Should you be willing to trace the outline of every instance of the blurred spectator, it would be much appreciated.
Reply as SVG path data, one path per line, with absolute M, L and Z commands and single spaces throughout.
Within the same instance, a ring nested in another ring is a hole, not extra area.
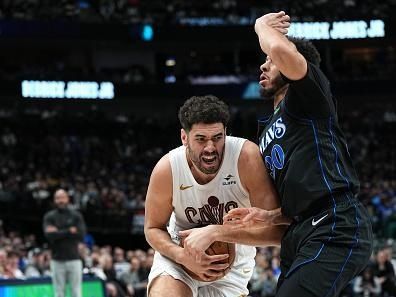
M 7 254 L 4 265 L 2 277 L 5 278 L 11 278 L 24 279 L 25 277 L 21 270 L 19 268 L 19 264 L 20 258 L 18 253 L 14 251 L 8 251 Z
M 114 250 L 113 258 L 114 262 L 114 268 L 116 272 L 116 278 L 119 279 L 122 274 L 128 271 L 130 267 L 130 263 L 127 262 L 125 258 L 125 252 L 122 248 L 118 247 L 115 247 Z
M 106 277 L 106 286 L 109 296 L 125 296 L 125 292 L 122 287 L 121 283 L 119 281 L 116 276 L 116 272 L 114 268 L 113 261 L 113 257 L 112 259 L 111 253 L 105 252 L 101 255 L 101 263 L 103 266 L 103 271 Z
M 39 248 L 34 248 L 33 250 L 29 252 L 29 258 L 28 263 L 25 269 L 25 274 L 26 278 L 35 278 L 45 276 L 50 276 L 50 272 L 46 264 L 45 259 L 45 255 L 43 250 Z
M 387 296 L 396 296 L 396 285 L 395 272 L 391 263 L 388 259 L 388 256 L 385 250 L 382 249 L 377 252 L 376 260 L 373 266 L 373 270 L 374 274 L 378 279 L 381 286 L 381 291 L 383 294 L 387 294 Z
M 4 274 L 4 271 L 7 257 L 7 253 L 4 249 L 0 248 L 0 278 L 3 278 Z
M 275 296 L 277 285 L 277 278 L 275 277 L 273 269 L 267 268 L 266 268 L 264 272 L 264 277 L 261 292 L 261 296 L 264 297 L 271 297 Z
M 93 252 L 91 255 L 91 259 L 92 265 L 90 268 L 90 273 L 91 273 L 95 276 L 103 280 L 104 281 L 106 281 L 107 277 L 104 271 L 104 258 L 100 256 L 100 254 L 96 252 Z
M 376 297 L 380 296 L 381 291 L 381 287 L 380 280 L 376 277 L 375 277 L 371 268 L 370 267 L 366 267 L 361 274 L 357 277 L 356 278 L 353 287 L 353 293 L 354 291 L 356 297 Z
M 146 293 L 147 285 L 147 277 L 144 270 L 142 268 L 140 259 L 135 256 L 131 258 L 129 271 L 124 272 L 120 277 L 121 282 L 127 289 L 128 295 L 136 297 L 145 297 Z
M 65 190 L 59 188 L 54 195 L 54 201 L 57 208 L 46 213 L 43 220 L 43 230 L 49 242 L 52 253 L 51 270 L 55 297 L 64 297 L 66 293 L 66 284 L 70 285 L 72 297 L 81 297 L 82 269 L 83 268 L 78 249 L 79 242 L 83 240 L 86 228 L 85 223 L 80 213 L 74 210 L 70 209 L 69 205 L 70 199 Z

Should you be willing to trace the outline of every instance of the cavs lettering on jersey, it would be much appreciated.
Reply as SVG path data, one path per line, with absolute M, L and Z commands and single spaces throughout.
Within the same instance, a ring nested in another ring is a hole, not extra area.
M 197 183 L 193 176 L 187 161 L 186 154 L 186 146 L 181 146 L 169 152 L 169 157 L 172 171 L 173 181 L 173 196 L 172 204 L 174 209 L 169 222 L 168 231 L 173 239 L 177 241 L 177 231 L 199 227 L 211 224 L 223 224 L 222 217 L 229 211 L 234 208 L 251 206 L 248 192 L 242 187 L 238 171 L 238 160 L 243 145 L 246 140 L 241 138 L 226 136 L 225 147 L 222 163 L 214 179 L 208 183 L 203 185 Z M 237 245 L 237 255 L 243 253 L 242 258 L 248 256 L 255 257 L 255 248 L 246 246 Z

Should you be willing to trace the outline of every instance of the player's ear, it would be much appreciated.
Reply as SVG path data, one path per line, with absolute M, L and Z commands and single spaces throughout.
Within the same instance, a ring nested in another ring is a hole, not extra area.
M 187 146 L 188 140 L 188 135 L 186 131 L 182 128 L 181 131 L 181 140 L 183 145 L 186 146 Z

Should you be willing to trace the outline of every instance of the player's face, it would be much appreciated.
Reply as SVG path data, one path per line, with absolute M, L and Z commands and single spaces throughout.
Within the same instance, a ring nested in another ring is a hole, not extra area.
M 273 64 L 271 58 L 267 56 L 265 63 L 260 66 L 261 75 L 260 76 L 260 81 L 259 83 L 261 87 L 260 91 L 263 98 L 268 98 L 269 99 L 273 98 L 276 94 L 282 87 L 286 85 L 286 83 L 281 76 L 279 71 L 275 64 Z
M 222 162 L 225 143 L 225 126 L 221 123 L 208 124 L 201 123 L 197 124 L 194 124 L 188 133 L 182 129 L 182 143 L 187 146 L 187 156 L 198 170 L 205 174 L 213 174 L 217 172 Z

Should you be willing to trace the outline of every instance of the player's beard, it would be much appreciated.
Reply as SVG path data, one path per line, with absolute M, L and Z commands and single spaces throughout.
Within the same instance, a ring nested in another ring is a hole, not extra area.
M 217 151 L 212 152 L 214 153 L 208 154 L 201 154 L 199 155 L 195 154 L 193 150 L 192 151 L 189 145 L 187 145 L 187 155 L 188 157 L 195 166 L 197 168 L 203 173 L 206 174 L 215 174 L 219 170 L 222 160 L 223 155 L 219 155 Z M 204 162 L 202 159 L 203 156 L 215 156 L 216 158 L 214 166 L 206 167 L 204 167 L 202 163 Z
M 263 99 L 266 100 L 273 100 L 278 91 L 282 89 L 287 83 L 282 77 L 279 72 L 278 75 L 274 77 L 271 87 L 267 88 L 261 86 L 260 90 L 260 94 Z

